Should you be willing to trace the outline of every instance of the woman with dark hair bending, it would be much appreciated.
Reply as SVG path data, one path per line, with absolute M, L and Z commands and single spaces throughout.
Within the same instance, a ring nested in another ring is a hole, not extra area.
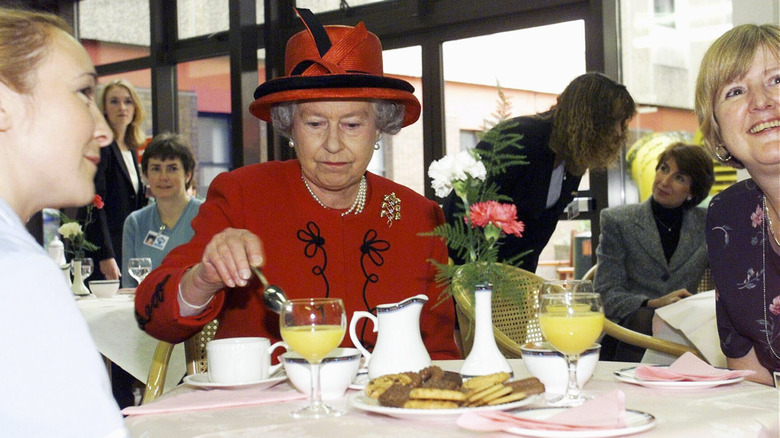
M 517 208 L 517 218 L 526 225 L 522 237 L 506 236 L 499 250 L 499 261 L 511 262 L 533 273 L 536 269 L 539 256 L 555 229 L 559 217 L 573 199 L 583 174 L 589 169 L 605 169 L 616 160 L 627 139 L 628 123 L 636 111 L 634 101 L 624 86 L 599 73 L 586 73 L 574 79 L 558 97 L 556 105 L 546 112 L 512 119 L 506 134 L 523 134 L 519 142 L 523 147 L 520 152 L 529 164 L 513 166 L 494 181 L 500 188 L 500 194 L 511 197 Z M 443 208 L 448 221 L 453 223 L 464 209 L 458 197 L 452 193 L 445 199 Z M 493 145 L 481 141 L 476 147 L 488 151 Z M 450 256 L 460 264 L 459 258 L 451 251 Z M 523 254 L 520 264 L 514 263 Z

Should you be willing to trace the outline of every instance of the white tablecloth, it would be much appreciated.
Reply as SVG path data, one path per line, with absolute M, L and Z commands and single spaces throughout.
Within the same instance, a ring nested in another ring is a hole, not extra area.
M 119 366 L 139 380 L 146 383 L 151 362 L 158 341 L 139 329 L 134 314 L 133 295 L 118 295 L 113 298 L 107 299 L 88 298 L 79 300 L 78 304 L 88 324 L 90 332 L 97 347 L 101 354 Z M 166 390 L 175 387 L 186 372 L 186 368 L 183 343 L 175 346 L 170 360 L 165 386 Z
M 195 412 L 137 416 L 126 418 L 126 424 L 132 435 L 146 438 L 209 437 L 297 437 L 362 437 L 367 436 L 380 438 L 413 437 L 472 437 L 509 438 L 515 435 L 472 432 L 458 428 L 453 421 L 410 421 L 359 411 L 348 406 L 347 399 L 343 398 L 330 404 L 349 410 L 345 416 L 316 420 L 296 420 L 289 417 L 289 412 L 304 405 L 305 401 L 247 407 L 230 408 Z M 766 438 L 777 437 L 780 393 L 774 388 L 747 382 L 709 389 L 676 391 L 651 389 L 616 381 L 611 373 L 615 370 L 634 365 L 614 362 L 599 362 L 593 379 L 584 387 L 587 392 L 596 396 L 620 388 L 626 395 L 626 408 L 649 412 L 657 418 L 655 428 L 634 436 L 640 437 L 677 438 L 701 437 L 758 438 L 764 426 L 773 431 Z M 517 378 L 529 377 L 521 360 L 514 358 L 511 362 Z M 457 371 L 461 361 L 436 361 L 442 368 Z M 171 396 L 191 388 L 182 386 L 167 394 Z M 354 392 L 348 390 L 347 397 Z
M 690 346 L 695 347 L 711 365 L 719 367 L 727 367 L 726 358 L 720 348 L 715 311 L 715 290 L 697 294 L 656 310 L 653 322 L 653 336 L 659 338 Z M 642 362 L 660 364 L 671 364 L 677 357 L 647 349 Z

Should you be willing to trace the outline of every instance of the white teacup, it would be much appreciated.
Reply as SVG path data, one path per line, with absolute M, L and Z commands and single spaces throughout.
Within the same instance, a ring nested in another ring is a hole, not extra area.
M 321 397 L 326 400 L 337 399 L 343 396 L 357 374 L 361 359 L 361 352 L 354 348 L 337 348 L 322 360 L 320 369 Z M 285 371 L 291 383 L 298 391 L 308 395 L 311 391 L 311 377 L 309 363 L 297 353 L 289 351 L 281 355 L 281 360 L 284 365 Z
M 276 348 L 281 347 L 287 349 L 287 345 L 281 341 L 271 345 L 269 338 L 255 337 L 242 337 L 238 338 L 228 338 L 209 341 L 206 346 L 209 382 L 224 384 L 241 384 L 257 382 L 268 379 L 270 375 L 279 368 L 282 363 L 271 366 L 271 355 Z
M 559 395 L 565 393 L 568 381 L 568 369 L 565 357 L 547 342 L 530 342 L 521 346 L 523 363 L 531 375 L 539 379 L 545 386 L 545 393 L 549 395 Z M 584 386 L 592 375 L 598 362 L 601 345 L 595 342 L 591 347 L 581 354 L 577 366 L 577 378 L 580 388 Z

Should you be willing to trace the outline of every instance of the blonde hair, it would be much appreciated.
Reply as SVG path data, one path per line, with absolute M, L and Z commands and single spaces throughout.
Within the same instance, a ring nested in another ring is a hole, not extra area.
M 566 170 L 575 175 L 582 175 L 589 169 L 605 169 L 618 159 L 620 151 L 626 142 L 628 133 L 628 123 L 636 112 L 635 104 L 626 87 L 599 73 L 586 73 L 574 79 L 559 96 L 556 104 L 552 109 L 553 126 L 548 147 L 566 162 Z
M 52 14 L 4 8 L 0 8 L 0 81 L 17 93 L 29 95 L 35 86 L 36 75 L 32 74 L 38 65 L 46 56 L 55 29 L 61 30 L 71 35 L 72 31 L 69 25 L 62 19 Z
M 122 87 L 126 89 L 130 95 L 134 109 L 134 115 L 132 120 L 126 131 L 124 141 L 127 146 L 132 149 L 136 149 L 146 142 L 146 137 L 141 125 L 145 118 L 145 111 L 142 105 L 140 97 L 134 87 L 127 81 L 123 79 L 116 79 L 106 84 L 102 89 L 98 100 L 101 110 L 108 121 L 108 118 L 105 113 L 105 101 L 108 91 L 115 87 Z M 114 132 L 116 137 L 120 133 Z
M 724 146 L 719 124 L 715 118 L 715 106 L 722 89 L 736 79 L 743 77 L 749 70 L 756 52 L 763 49 L 780 60 L 780 26 L 772 24 L 757 25 L 753 24 L 745 24 L 733 28 L 722 35 L 709 47 L 702 60 L 696 84 L 695 99 L 695 111 L 705 143 L 721 163 L 738 168 L 744 167 L 740 161 L 733 157 L 723 160 L 718 155 L 716 149 Z

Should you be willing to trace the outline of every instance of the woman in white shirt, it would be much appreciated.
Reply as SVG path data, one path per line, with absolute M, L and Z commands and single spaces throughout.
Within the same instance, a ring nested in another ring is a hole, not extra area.
M 59 268 L 25 228 L 24 224 L 32 215 L 46 207 L 72 207 L 87 204 L 95 194 L 93 181 L 100 155 L 100 148 L 109 145 L 113 136 L 95 103 L 96 72 L 86 51 L 71 35 L 66 23 L 52 15 L 0 8 L 0 295 L 4 308 L 3 323 L 15 333 L 0 337 L 0 385 L 3 395 L 0 399 L 0 422 L 3 436 L 48 437 L 127 437 L 121 415 L 111 393 L 106 371 L 83 318 Z

